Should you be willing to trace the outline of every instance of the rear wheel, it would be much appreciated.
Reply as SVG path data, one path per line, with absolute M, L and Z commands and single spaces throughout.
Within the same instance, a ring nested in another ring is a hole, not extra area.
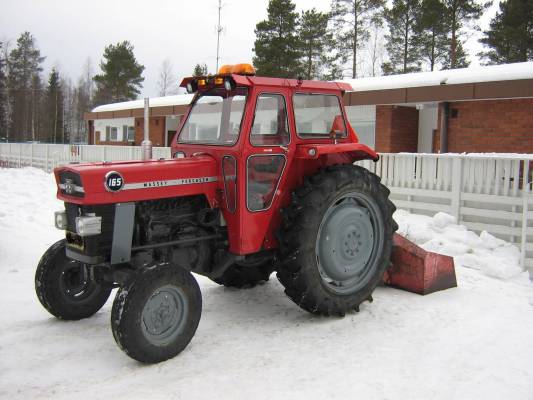
M 198 326 L 201 314 L 202 302 L 199 286 L 191 273 L 167 262 L 146 266 L 127 284 L 118 291 L 113 304 L 111 319 L 111 325 L 114 337 L 119 347 L 135 360 L 146 363 L 156 363 L 172 358 L 178 354 L 186 347 L 193 337 Z
M 87 265 L 68 258 L 65 253 L 65 242 L 64 238 L 51 246 L 43 255 L 38 265 L 35 276 L 35 288 L 37 296 L 42 305 L 53 315 L 58 318 L 68 320 L 79 320 L 93 315 L 105 304 L 111 292 L 111 288 L 105 287 L 91 279 L 89 275 L 89 269 Z
M 298 305 L 309 312 L 324 315 L 343 315 L 350 310 L 358 310 L 361 303 L 366 300 L 372 300 L 371 294 L 380 281 L 388 266 L 392 245 L 392 236 L 397 227 L 392 217 L 395 208 L 388 198 L 389 190 L 379 182 L 379 178 L 365 169 L 351 165 L 343 165 L 329 168 L 306 180 L 305 185 L 294 193 L 291 207 L 286 211 L 281 236 L 282 264 L 278 271 L 278 278 L 285 287 L 286 294 Z

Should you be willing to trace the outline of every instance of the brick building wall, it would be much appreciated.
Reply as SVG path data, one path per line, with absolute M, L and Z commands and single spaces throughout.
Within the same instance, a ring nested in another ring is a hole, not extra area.
M 149 125 L 150 139 L 152 142 L 153 146 L 164 146 L 165 144 L 164 133 L 165 135 L 165 117 L 150 117 Z M 135 144 L 140 145 L 144 138 L 144 118 L 135 118 Z
M 448 152 L 500 152 L 523 153 L 533 153 L 533 99 L 506 99 L 500 100 L 470 101 L 450 103 L 450 108 L 448 131 Z
M 375 128 L 376 151 L 381 152 L 417 152 L 418 138 L 418 110 L 414 107 L 379 105 L 376 108 L 376 130 Z

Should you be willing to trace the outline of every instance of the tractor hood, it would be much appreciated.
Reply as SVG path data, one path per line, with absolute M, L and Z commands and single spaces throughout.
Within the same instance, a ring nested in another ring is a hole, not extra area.
M 73 164 L 56 168 L 54 172 L 58 188 L 57 197 L 62 201 L 79 204 L 109 204 L 123 202 L 131 202 L 155 199 L 205 194 L 211 206 L 217 205 L 215 196 L 219 178 L 217 164 L 214 158 L 204 155 L 182 159 L 95 163 L 81 164 Z

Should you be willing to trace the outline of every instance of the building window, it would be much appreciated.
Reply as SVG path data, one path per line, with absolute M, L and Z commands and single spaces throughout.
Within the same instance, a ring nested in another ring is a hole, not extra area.
M 118 139 L 118 127 L 106 126 L 106 140 L 107 142 L 112 141 L 117 141 Z
M 135 128 L 132 126 L 123 125 L 122 129 L 123 135 L 123 140 L 127 140 L 129 142 L 134 142 L 135 140 Z

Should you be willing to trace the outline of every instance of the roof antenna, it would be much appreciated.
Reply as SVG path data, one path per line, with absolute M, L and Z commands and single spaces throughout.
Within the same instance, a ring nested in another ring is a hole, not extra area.
M 221 13 L 222 5 L 221 0 L 218 0 L 218 23 L 216 28 L 217 34 L 217 43 L 216 62 L 216 66 L 215 75 L 218 71 L 219 67 L 219 58 L 220 60 L 219 54 L 220 40 L 220 36 L 224 29 L 221 25 Z

